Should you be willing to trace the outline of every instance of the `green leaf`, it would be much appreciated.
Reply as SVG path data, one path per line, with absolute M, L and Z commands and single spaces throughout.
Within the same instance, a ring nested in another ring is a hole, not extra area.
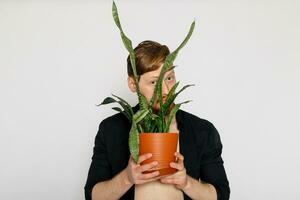
M 115 97 L 121 102 L 123 103 L 120 103 L 124 110 L 131 116 L 133 116 L 134 113 L 130 104 L 126 101 L 120 97 L 117 96 L 113 94 L 111 95 Z
M 133 120 L 129 135 L 129 139 L 128 143 L 129 145 L 129 149 L 134 161 L 137 163 L 139 155 L 139 134 L 138 132 L 136 123 Z
M 162 125 L 164 118 L 158 117 L 160 118 L 156 118 L 157 130 L 160 134 L 161 133 L 163 132 Z
M 140 94 L 140 108 L 143 109 L 148 109 L 149 107 L 148 101 L 147 101 L 146 97 L 142 94 Z
M 123 112 L 121 111 L 123 110 L 118 107 L 113 107 L 112 109 L 119 112 Z
M 113 2 L 112 10 L 113 18 L 115 22 L 115 23 L 119 29 L 122 41 L 129 54 L 131 65 L 133 72 L 135 85 L 137 90 L 138 99 L 141 107 L 143 109 L 147 108 L 144 103 L 143 100 L 140 90 L 138 82 L 138 77 L 136 67 L 136 60 L 134 51 L 131 40 L 126 36 L 122 28 L 119 17 L 117 8 L 115 3 Z
M 155 100 L 157 95 L 159 95 L 159 100 L 161 104 L 161 86 L 163 77 L 165 73 L 168 69 L 172 67 L 172 64 L 176 57 L 180 49 L 183 48 L 190 38 L 193 32 L 195 26 L 195 22 L 194 20 L 190 27 L 189 31 L 187 35 L 183 41 L 176 50 L 167 56 L 166 58 L 157 82 L 155 87 L 153 95 L 150 101 L 150 105 L 153 106 L 154 100 Z
M 139 133 L 143 133 L 144 131 L 141 125 L 139 123 L 138 125 Z
M 166 102 L 163 104 L 162 109 L 163 114 L 164 116 L 166 112 L 169 107 L 174 101 L 175 100 L 174 95 L 175 92 L 177 87 L 178 87 L 179 83 L 178 81 L 177 83 L 173 85 L 173 86 L 169 92 L 166 98 Z
M 158 129 L 155 122 L 154 121 L 154 125 L 152 126 L 150 131 L 148 132 L 153 133 L 158 132 Z
M 118 99 L 128 106 L 129 107 L 131 107 L 129 103 L 122 98 L 116 95 L 112 94 L 112 96 L 116 97 Z
M 168 114 L 168 119 L 167 124 L 164 130 L 164 132 L 168 132 L 169 130 L 169 128 L 171 124 L 172 120 L 176 114 L 182 104 L 188 103 L 191 102 L 190 100 L 188 101 L 186 101 L 175 105 L 170 112 L 169 116 Z
M 174 66 L 169 67 L 167 71 L 171 71 L 172 70 L 176 67 L 179 67 L 176 65 L 172 65 Z
M 117 102 L 116 100 L 110 97 L 106 97 L 102 102 L 103 103 L 98 104 L 97 106 L 108 104 L 112 103 Z
M 169 95 L 171 96 L 170 99 L 166 100 L 166 102 L 163 106 L 163 114 L 165 115 L 169 107 L 174 101 L 179 94 L 189 87 L 194 86 L 196 85 L 192 84 L 188 84 L 190 85 L 186 85 L 176 93 L 173 95 Z M 171 92 L 170 90 L 169 94 Z
M 121 36 L 121 38 L 125 47 L 128 51 L 130 55 L 130 59 L 133 71 L 135 78 L 137 78 L 136 66 L 135 61 L 135 56 L 134 51 L 132 47 L 132 43 L 130 39 L 127 37 L 123 31 L 120 21 L 117 8 L 115 2 L 113 2 L 112 10 L 113 18 L 115 22 L 115 23 L 119 29 Z
M 147 109 L 143 109 L 145 110 L 140 110 L 136 113 L 134 114 L 133 119 L 133 120 L 136 124 L 140 122 L 149 112 L 149 110 Z
M 164 130 L 164 132 L 168 132 L 169 130 L 169 128 L 173 118 L 178 110 L 179 110 L 180 106 L 180 104 L 176 104 L 172 109 L 170 112 L 169 117 L 168 115 L 168 120 L 166 126 Z
M 179 94 L 184 90 L 189 87 L 194 86 L 196 85 L 194 84 L 190 84 L 186 85 L 175 94 L 175 97 L 179 95 L 177 94 Z
M 118 13 L 117 7 L 115 3 L 116 2 L 113 2 L 112 11 L 113 18 L 115 22 L 115 24 L 116 24 L 120 31 L 121 37 L 124 44 L 124 45 L 129 52 L 133 49 L 132 46 L 131 40 L 128 38 L 127 37 L 124 33 L 121 25 Z
M 153 113 L 151 115 L 151 119 L 153 120 L 159 117 L 159 116 Z
M 113 18 L 115 23 L 119 29 L 122 41 L 125 47 L 129 53 L 130 62 L 132 67 L 134 78 L 135 85 L 137 89 L 137 94 L 140 106 L 140 110 L 148 110 L 148 113 L 144 112 L 139 113 L 133 118 L 134 115 L 129 108 L 126 102 L 117 97 L 119 101 L 117 102 L 124 108 L 124 112 L 131 115 L 133 120 L 132 125 L 131 133 L 137 133 L 137 135 L 139 131 L 150 131 L 152 130 L 161 132 L 167 128 L 165 124 L 164 116 L 165 112 L 164 111 L 168 109 L 168 104 L 171 105 L 175 98 L 181 91 L 175 94 L 176 85 L 174 90 L 167 98 L 165 105 L 165 110 L 162 100 L 162 84 L 163 78 L 166 72 L 174 68 L 173 63 L 180 49 L 183 48 L 190 38 L 194 29 L 195 21 L 191 24 L 190 29 L 188 33 L 183 41 L 175 51 L 169 54 L 166 58 L 153 93 L 153 94 L 149 104 L 147 100 L 141 93 L 138 82 L 138 77 L 136 67 L 136 59 L 133 47 L 132 46 L 132 42 L 125 34 L 122 28 L 117 9 L 115 2 L 113 2 L 112 9 Z M 153 111 L 152 109 L 154 101 L 158 97 L 160 108 L 161 108 L 157 116 L 153 117 L 152 113 Z
M 195 22 L 194 20 L 190 26 L 189 32 L 188 33 L 184 40 L 176 50 L 177 51 L 178 51 L 182 48 L 183 48 L 190 38 L 193 32 L 195 26 Z

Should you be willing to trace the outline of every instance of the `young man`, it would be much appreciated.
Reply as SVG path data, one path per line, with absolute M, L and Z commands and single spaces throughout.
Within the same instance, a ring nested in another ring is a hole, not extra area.
M 138 163 L 134 162 L 129 153 L 128 140 L 130 127 L 130 123 L 123 114 L 119 113 L 105 119 L 100 123 L 98 132 L 96 136 L 93 156 L 85 188 L 85 195 L 86 199 L 100 200 L 101 199 L 127 199 L 144 200 L 151 199 L 155 200 L 164 199 L 179 200 L 188 199 L 211 200 L 229 200 L 230 190 L 221 155 L 222 151 L 222 144 L 217 129 L 208 121 L 200 118 L 182 110 L 179 110 L 170 127 L 170 132 L 179 132 L 179 140 L 178 151 L 176 155 L 178 161 L 169 165 L 179 171 L 174 174 L 160 178 L 158 171 L 146 174 L 142 173 L 156 166 L 156 161 L 149 164 L 141 165 L 139 163 L 151 157 L 151 154 L 146 154 L 139 156 Z M 166 57 L 170 52 L 167 46 L 158 43 L 153 41 L 144 41 L 137 46 L 134 50 L 136 55 L 137 73 L 139 76 L 139 85 L 141 93 L 150 101 L 155 87 L 156 81 Z M 162 89 L 162 96 L 165 98 L 169 91 L 176 82 L 174 69 L 165 73 Z M 129 56 L 127 60 L 128 82 L 128 86 L 132 92 L 136 92 Z M 155 110 L 159 110 L 159 104 L 157 101 L 154 105 Z M 135 113 L 139 107 L 138 104 L 133 109 Z

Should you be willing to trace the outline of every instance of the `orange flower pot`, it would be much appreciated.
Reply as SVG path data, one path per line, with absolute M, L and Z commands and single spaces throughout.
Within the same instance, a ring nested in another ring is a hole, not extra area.
M 151 153 L 152 157 L 142 162 L 141 165 L 153 162 L 153 161 L 157 161 L 158 165 L 150 171 L 144 172 L 145 173 L 150 173 L 157 170 L 160 172 L 160 176 L 162 176 L 172 174 L 176 172 L 177 170 L 173 168 L 170 167 L 170 162 L 175 162 L 176 157 L 174 155 L 177 149 L 178 139 L 178 133 L 140 133 L 139 136 L 139 154 L 141 155 L 147 153 Z

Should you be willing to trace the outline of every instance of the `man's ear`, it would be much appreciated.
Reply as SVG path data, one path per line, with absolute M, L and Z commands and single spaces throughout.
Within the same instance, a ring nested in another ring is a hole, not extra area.
M 132 92 L 136 92 L 136 88 L 134 80 L 132 77 L 128 76 L 128 80 L 127 78 L 128 82 L 128 86 L 129 88 Z

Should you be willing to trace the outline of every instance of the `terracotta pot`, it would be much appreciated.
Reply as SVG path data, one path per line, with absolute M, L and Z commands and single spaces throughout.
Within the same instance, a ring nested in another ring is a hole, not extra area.
M 153 161 L 157 161 L 158 165 L 150 171 L 151 170 L 143 173 L 150 173 L 157 170 L 160 172 L 160 176 L 171 174 L 175 173 L 177 170 L 173 168 L 170 167 L 170 162 L 174 162 L 176 157 L 174 155 L 177 149 L 178 139 L 178 133 L 140 133 L 139 136 L 140 143 L 139 144 L 139 154 L 141 155 L 147 153 L 152 153 L 152 157 L 142 162 L 141 165 L 153 162 Z

